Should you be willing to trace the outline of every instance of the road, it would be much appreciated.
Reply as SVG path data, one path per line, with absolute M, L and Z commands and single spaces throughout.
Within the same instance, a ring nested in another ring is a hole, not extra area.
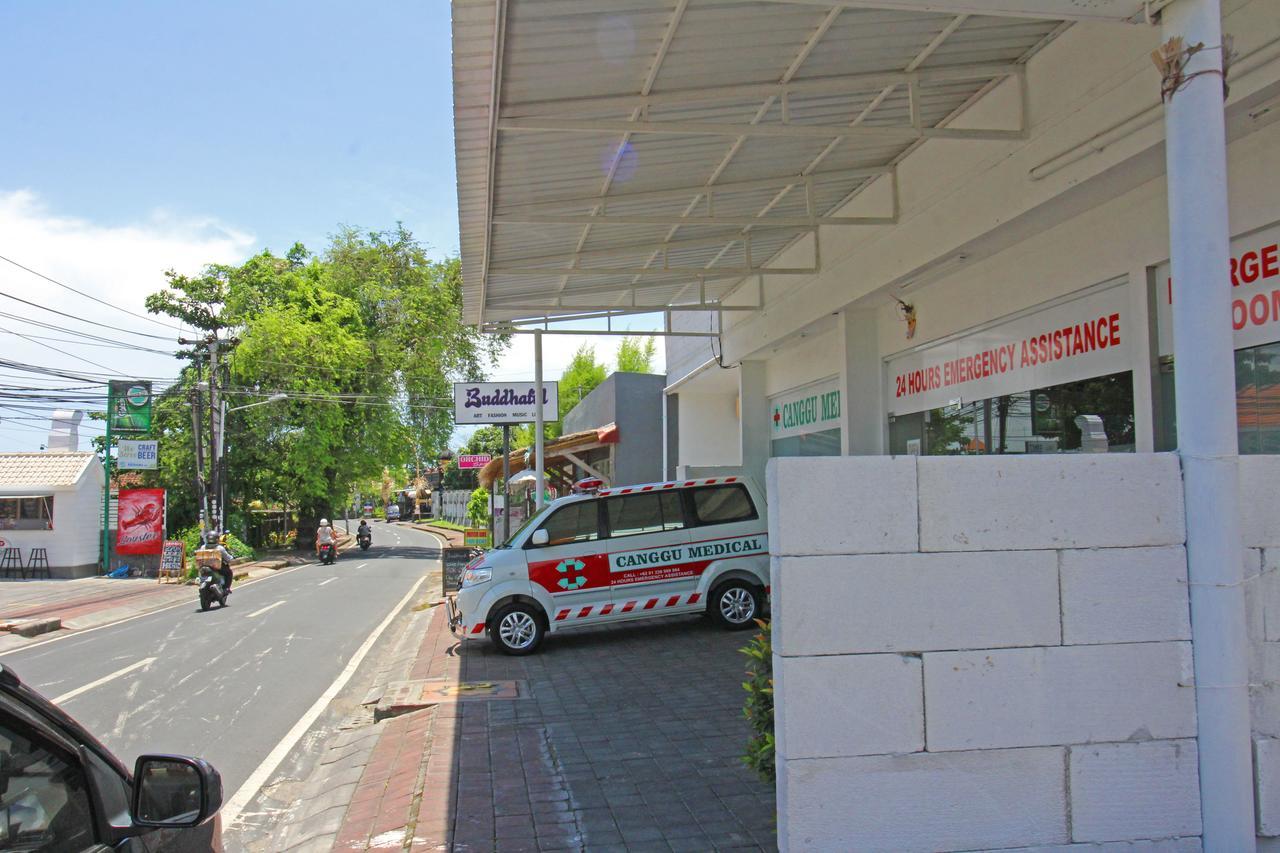
M 200 612 L 193 586 L 190 603 L 4 655 L 2 662 L 81 721 L 128 765 L 142 752 L 178 753 L 205 757 L 220 771 L 229 801 L 344 673 L 352 659 L 439 557 L 439 539 L 421 531 L 374 523 L 374 545 L 368 552 L 346 551 L 334 566 L 307 565 L 234 588 L 228 608 Z

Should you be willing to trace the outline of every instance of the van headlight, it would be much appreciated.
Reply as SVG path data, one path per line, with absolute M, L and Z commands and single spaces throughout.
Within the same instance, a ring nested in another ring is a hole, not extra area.
M 461 581 L 461 587 L 466 588 L 490 581 L 492 577 L 492 569 L 486 566 L 477 566 L 479 567 L 469 568 L 464 571 Z

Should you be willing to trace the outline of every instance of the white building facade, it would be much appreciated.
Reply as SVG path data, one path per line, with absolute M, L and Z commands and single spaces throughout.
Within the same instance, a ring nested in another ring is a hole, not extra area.
M 768 483 L 773 577 L 780 847 L 790 850 L 1195 849 L 1280 849 L 1280 728 L 1273 675 L 1280 651 L 1278 574 L 1280 396 L 1280 4 L 1269 0 L 1074 3 L 924 0 L 584 3 L 580 14 L 455 0 L 455 85 L 467 316 L 495 331 L 571 317 L 610 319 L 659 309 L 667 337 L 669 465 L 685 477 L 738 466 Z M 1174 325 L 1183 337 L 1183 434 L 1176 426 Z M 1188 272 L 1182 306 L 1214 304 L 1197 317 L 1179 309 L 1174 267 Z
M 7 548 L 18 548 L 24 568 L 30 563 L 33 549 L 44 549 L 51 577 L 83 577 L 98 574 L 101 549 L 101 525 L 103 482 L 102 464 L 94 452 L 41 452 L 0 454 L 0 543 L 0 553 Z

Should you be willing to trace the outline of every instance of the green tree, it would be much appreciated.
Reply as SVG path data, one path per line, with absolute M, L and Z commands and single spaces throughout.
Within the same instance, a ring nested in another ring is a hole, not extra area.
M 617 372 L 652 373 L 656 347 L 655 339 L 649 336 L 643 337 L 626 336 L 621 341 L 617 355 Z
M 462 323 L 459 259 L 432 260 L 406 230 L 366 233 L 342 230 L 323 254 L 314 255 L 296 244 L 283 259 L 265 251 L 239 266 L 212 265 L 195 277 L 168 273 L 168 288 L 147 298 L 148 308 L 234 342 L 218 379 L 232 407 L 259 401 L 281 392 L 288 400 L 234 412 L 227 425 L 229 503 L 254 501 L 299 508 L 304 530 L 313 517 L 338 513 L 356 486 L 378 480 L 384 469 L 396 470 L 446 443 L 453 428 L 449 402 L 452 380 L 479 381 L 508 341 L 484 335 Z M 188 367 L 181 382 L 165 394 L 160 405 L 161 440 L 193 447 L 189 406 L 180 414 L 196 374 Z M 166 486 L 193 490 L 192 456 L 186 458 L 184 471 L 166 470 L 155 474 Z M 166 400 L 176 410 L 166 417 Z
M 448 490 L 473 489 L 477 486 L 478 469 L 459 469 L 456 457 L 463 454 L 486 454 L 492 457 L 499 457 L 502 452 L 502 430 L 499 426 L 487 425 L 478 428 L 461 448 L 455 453 L 455 461 L 446 468 L 443 475 L 443 488 Z
M 469 499 L 466 512 L 467 516 L 476 527 L 486 527 L 490 524 L 489 491 L 481 487 L 477 487 L 472 493 Z

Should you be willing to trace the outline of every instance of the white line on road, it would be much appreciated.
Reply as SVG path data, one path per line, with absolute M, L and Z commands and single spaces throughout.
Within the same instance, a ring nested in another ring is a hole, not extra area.
M 397 615 L 410 601 L 425 580 L 425 576 L 420 578 L 402 599 L 397 603 L 357 650 L 347 665 L 337 678 L 298 721 L 222 808 L 221 817 L 224 829 L 235 824 L 246 805 L 251 801 L 296 744 L 351 678 L 376 641 Z
M 318 584 L 318 586 L 322 586 L 334 581 L 339 578 L 333 577 L 335 578 L 330 578 L 323 581 Z
M 246 618 L 251 618 L 262 614 L 274 608 L 283 605 L 287 601 L 282 599 L 253 612 L 246 615 Z
M 367 561 L 366 563 L 362 563 L 356 566 L 355 568 L 360 569 L 358 568 L 363 568 L 367 565 Z
M 95 688 L 138 669 L 143 668 L 155 661 L 156 657 L 150 657 L 137 662 L 87 684 L 54 698 L 52 702 L 59 705 Z

